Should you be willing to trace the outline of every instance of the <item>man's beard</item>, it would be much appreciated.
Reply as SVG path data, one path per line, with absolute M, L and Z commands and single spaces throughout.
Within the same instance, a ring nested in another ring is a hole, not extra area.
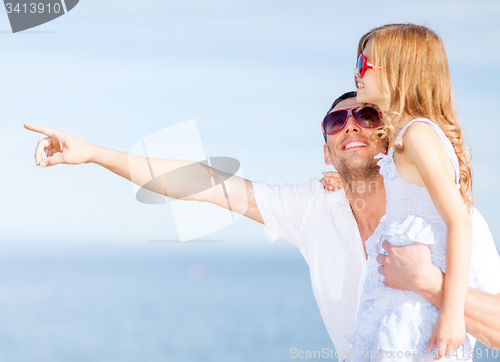
M 340 175 L 346 180 L 350 187 L 352 192 L 353 185 L 361 182 L 365 183 L 371 181 L 378 180 L 380 176 L 379 171 L 379 167 L 375 160 L 367 160 L 367 162 L 363 162 L 362 164 L 354 165 L 352 161 L 350 162 L 343 158 L 341 158 L 336 168 Z
M 367 182 L 375 181 L 379 184 L 383 180 L 382 176 L 379 172 L 380 167 L 377 164 L 377 160 L 374 159 L 374 156 L 379 153 L 387 153 L 388 146 L 387 143 L 377 143 L 378 152 L 366 158 L 361 157 L 353 160 L 343 157 L 339 154 L 334 156 L 330 151 L 330 147 L 328 145 L 328 150 L 330 154 L 330 158 L 333 160 L 338 160 L 338 162 L 334 162 L 334 166 L 337 171 L 345 180 L 348 184 L 351 191 L 354 191 L 354 186 L 359 184 L 366 185 Z

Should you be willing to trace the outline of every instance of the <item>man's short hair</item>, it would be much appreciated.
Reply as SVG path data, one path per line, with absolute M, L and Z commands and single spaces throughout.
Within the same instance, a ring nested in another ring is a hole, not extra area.
M 336 105 L 342 101 L 347 99 L 350 98 L 354 98 L 357 96 L 357 92 L 355 91 L 351 91 L 343 94 L 334 101 L 329 110 L 327 113 L 327 114 L 331 112 Z M 326 144 L 327 136 L 323 129 L 323 134 Z

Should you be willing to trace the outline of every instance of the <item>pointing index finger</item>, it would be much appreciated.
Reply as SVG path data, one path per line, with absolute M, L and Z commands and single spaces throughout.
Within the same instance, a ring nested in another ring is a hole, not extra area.
M 24 127 L 29 130 L 40 133 L 44 134 L 50 137 L 51 136 L 55 135 L 55 130 L 45 126 L 34 125 L 30 124 L 24 124 Z

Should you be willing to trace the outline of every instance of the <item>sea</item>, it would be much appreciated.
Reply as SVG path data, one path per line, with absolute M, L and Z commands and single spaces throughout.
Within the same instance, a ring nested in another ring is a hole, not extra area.
M 202 362 L 326 360 L 337 361 L 334 347 L 324 326 L 312 292 L 308 267 L 298 249 L 283 243 L 245 243 L 209 240 L 180 243 L 175 240 L 153 240 L 121 243 L 95 240 L 77 243 L 49 242 L 0 242 L 0 362 L 66 362 L 70 361 L 113 362 Z M 482 354 L 476 361 L 500 361 L 497 351 L 478 344 L 475 349 Z

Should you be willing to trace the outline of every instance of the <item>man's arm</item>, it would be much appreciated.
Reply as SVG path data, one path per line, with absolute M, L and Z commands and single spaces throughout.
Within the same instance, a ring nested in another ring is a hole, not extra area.
M 208 202 L 241 214 L 261 223 L 264 223 L 255 200 L 252 182 L 234 175 L 228 174 L 197 162 L 178 160 L 151 159 L 109 149 L 85 142 L 66 133 L 42 126 L 24 125 L 27 129 L 44 134 L 48 137 L 39 141 L 35 153 L 36 164 L 43 167 L 59 164 L 72 164 L 95 163 L 133 182 L 154 192 L 170 197 L 185 200 Z
M 441 310 L 444 297 L 445 276 L 438 267 L 432 264 L 430 251 L 427 245 L 419 243 L 403 246 L 392 245 L 385 240 L 383 246 L 388 255 L 378 255 L 377 260 L 381 265 L 378 271 L 385 276 L 384 284 L 394 289 L 407 290 L 412 290 L 424 297 Z M 465 321 L 468 332 L 490 348 L 500 348 L 500 294 L 495 295 L 477 290 L 469 287 L 466 297 L 465 306 Z
M 472 335 L 489 347 L 500 349 L 500 294 L 495 295 L 477 290 L 469 287 L 466 299 L 465 310 L 465 319 L 468 330 Z

